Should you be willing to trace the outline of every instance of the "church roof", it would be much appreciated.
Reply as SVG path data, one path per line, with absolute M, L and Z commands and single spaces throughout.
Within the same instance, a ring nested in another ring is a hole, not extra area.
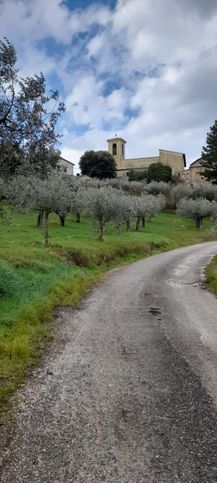
M 61 156 L 60 155 L 59 159 L 64 161 L 71 165 L 75 166 L 76 165 L 72 162 L 68 160 L 67 160 Z
M 126 144 L 128 142 L 126 141 L 122 138 L 118 137 L 114 137 L 114 138 L 107 139 L 107 142 L 113 142 L 120 141 Z
M 191 168 L 192 166 L 196 165 L 203 166 L 203 158 L 198 158 L 198 159 L 191 163 L 189 167 Z

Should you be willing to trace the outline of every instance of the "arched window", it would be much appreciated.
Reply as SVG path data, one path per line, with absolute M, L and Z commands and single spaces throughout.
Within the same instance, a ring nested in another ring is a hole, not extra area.
M 113 155 L 117 155 L 117 145 L 118 144 L 114 143 L 112 149 L 112 153 Z
M 124 152 L 124 144 L 122 144 L 122 154 L 123 158 L 125 153 Z

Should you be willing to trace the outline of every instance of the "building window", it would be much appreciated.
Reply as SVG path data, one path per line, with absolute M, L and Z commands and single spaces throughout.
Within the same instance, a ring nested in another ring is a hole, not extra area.
M 122 144 L 122 155 L 124 158 L 124 144 Z
M 117 155 L 117 145 L 115 142 L 113 145 L 112 153 L 114 156 Z
M 63 167 L 63 170 L 66 174 L 67 172 L 67 167 Z

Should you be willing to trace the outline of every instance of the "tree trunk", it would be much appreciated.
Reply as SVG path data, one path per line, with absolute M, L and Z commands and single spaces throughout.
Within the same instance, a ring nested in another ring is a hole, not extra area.
M 120 223 L 118 222 L 115 223 L 115 228 L 117 232 L 120 232 Z
M 139 231 L 140 229 L 140 217 L 137 217 L 136 227 L 136 231 Z
M 142 217 L 142 226 L 145 227 L 145 217 Z
M 48 245 L 48 222 L 49 212 L 47 211 L 45 211 L 45 216 L 44 231 L 44 245 L 47 249 Z
M 76 218 L 76 223 L 80 223 L 80 214 L 78 211 L 75 216 Z
M 63 226 L 64 228 L 65 224 L 65 215 L 59 215 L 60 222 L 61 226 Z
M 131 229 L 130 221 L 129 218 L 126 222 L 126 229 L 128 233 Z
M 201 216 L 197 216 L 195 219 L 195 225 L 197 229 L 201 229 L 202 221 L 202 217 Z
M 104 240 L 104 226 L 103 222 L 100 222 L 99 227 L 99 240 L 102 241 Z
M 37 228 L 42 228 L 44 216 L 44 212 L 43 210 L 39 210 L 38 214 L 37 223 Z

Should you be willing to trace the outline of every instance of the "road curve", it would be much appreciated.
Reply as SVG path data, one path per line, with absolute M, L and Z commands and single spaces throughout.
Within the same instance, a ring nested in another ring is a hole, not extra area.
M 157 255 L 111 272 L 100 286 L 96 288 L 77 311 L 63 310 L 59 313 L 56 336 L 49 355 L 42 368 L 38 369 L 21 392 L 16 431 L 4 456 L 0 481 L 6 483 L 176 483 L 217 483 L 217 299 L 203 288 L 202 269 L 217 251 L 217 242 L 211 242 Z

